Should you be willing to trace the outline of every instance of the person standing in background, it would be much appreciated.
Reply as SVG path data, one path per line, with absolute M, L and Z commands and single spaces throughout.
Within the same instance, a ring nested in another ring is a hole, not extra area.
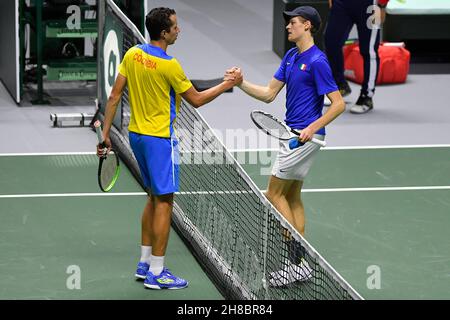
M 325 50 L 336 82 L 343 98 L 351 93 L 351 89 L 344 76 L 344 59 L 342 49 L 354 24 L 356 24 L 358 33 L 360 52 L 364 61 L 364 78 L 359 97 L 356 103 L 351 107 L 350 112 L 356 114 L 363 114 L 368 112 L 374 108 L 373 99 L 380 61 L 378 51 L 380 40 L 380 27 L 385 19 L 385 8 L 390 0 L 329 0 L 330 10 L 327 27 L 325 33 Z

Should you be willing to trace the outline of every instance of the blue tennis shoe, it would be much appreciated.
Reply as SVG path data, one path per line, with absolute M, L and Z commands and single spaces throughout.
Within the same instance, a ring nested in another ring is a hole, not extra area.
M 142 279 L 142 280 L 146 279 L 147 274 L 149 269 L 149 264 L 145 262 L 139 262 L 137 268 L 135 275 L 136 278 L 138 279 Z
M 188 287 L 188 282 L 181 278 L 175 276 L 171 273 L 169 269 L 164 268 L 160 275 L 157 276 L 153 275 L 151 271 L 148 271 L 147 276 L 144 282 L 144 287 L 152 289 L 182 289 Z

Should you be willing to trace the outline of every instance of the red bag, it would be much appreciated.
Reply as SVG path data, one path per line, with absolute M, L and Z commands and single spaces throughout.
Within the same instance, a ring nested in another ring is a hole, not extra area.
M 409 71 L 410 57 L 410 52 L 400 44 L 381 43 L 378 51 L 380 58 L 380 62 L 379 71 L 376 84 L 401 83 L 405 82 Z M 361 84 L 364 78 L 364 64 L 362 56 L 361 56 L 358 43 L 354 43 L 344 46 L 344 73 L 346 78 L 351 81 Z

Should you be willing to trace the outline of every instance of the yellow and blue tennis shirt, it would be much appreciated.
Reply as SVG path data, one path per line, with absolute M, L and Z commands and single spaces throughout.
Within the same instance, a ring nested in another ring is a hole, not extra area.
M 179 62 L 174 58 L 166 54 L 161 48 L 147 44 L 133 46 L 126 53 L 119 67 L 119 73 L 127 78 L 127 82 L 131 115 L 128 130 L 135 133 L 165 138 L 170 138 L 174 131 L 173 126 L 177 116 L 181 100 L 180 94 L 191 88 L 192 84 L 185 74 Z

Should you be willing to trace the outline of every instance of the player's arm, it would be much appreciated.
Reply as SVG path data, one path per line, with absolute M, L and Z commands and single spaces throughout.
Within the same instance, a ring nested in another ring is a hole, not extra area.
M 329 108 L 325 114 L 314 122 L 312 123 L 306 128 L 302 130 L 299 138 L 302 142 L 309 141 L 313 136 L 315 132 L 324 127 L 330 123 L 335 119 L 342 113 L 345 111 L 345 103 L 339 91 L 338 90 L 327 94 L 327 96 L 330 100 L 331 104 Z
M 196 90 L 194 86 L 191 86 L 188 90 L 181 94 L 182 97 L 195 108 L 198 108 L 210 102 L 216 98 L 223 93 L 227 91 L 236 85 L 241 79 L 236 79 L 234 80 L 225 80 L 218 85 L 208 89 L 200 92 Z
M 264 102 L 269 103 L 273 101 L 277 96 L 283 87 L 285 83 L 274 78 L 273 77 L 267 86 L 261 86 L 251 83 L 248 81 L 244 80 L 238 87 L 246 93 L 254 98 Z
M 119 73 L 117 77 L 109 97 L 107 102 L 103 126 L 103 135 L 105 140 L 105 144 L 109 149 L 111 146 L 111 144 L 109 136 L 112 123 L 116 113 L 117 107 L 120 101 L 122 94 L 127 82 L 127 78 Z

